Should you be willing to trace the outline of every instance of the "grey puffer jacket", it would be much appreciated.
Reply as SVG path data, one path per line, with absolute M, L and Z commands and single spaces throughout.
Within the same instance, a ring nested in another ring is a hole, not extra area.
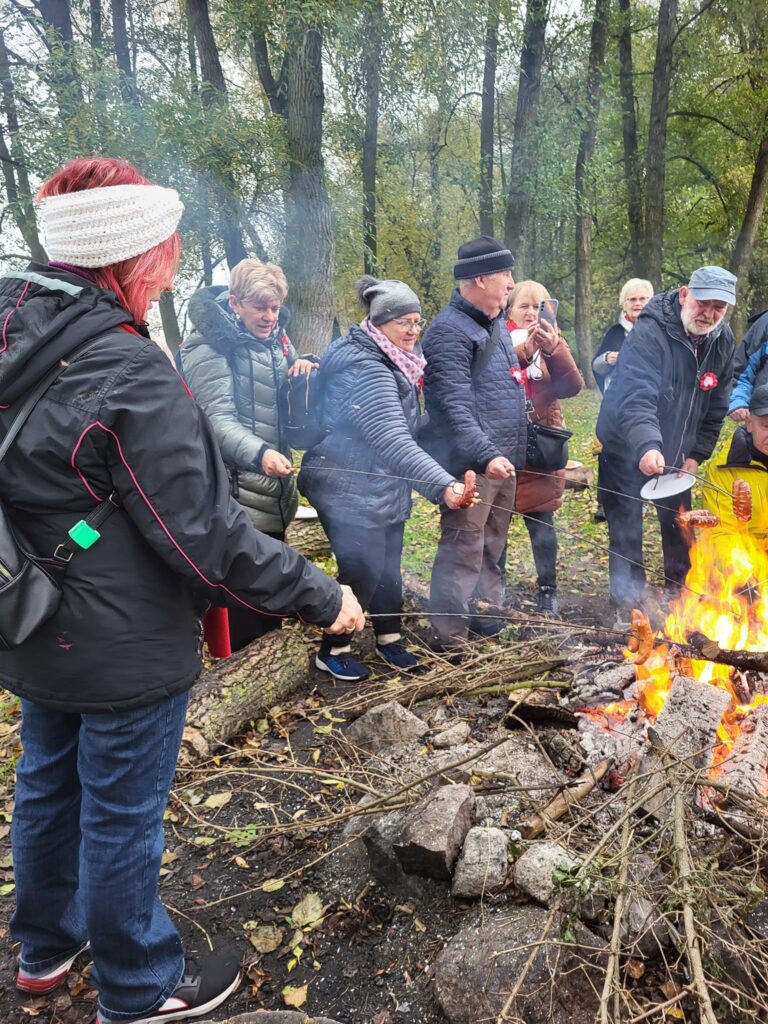
M 417 390 L 361 327 L 352 325 L 347 335 L 333 342 L 325 354 L 320 371 L 324 394 L 324 421 L 331 431 L 326 438 L 304 455 L 298 488 L 322 514 L 336 518 L 347 517 L 351 525 L 373 527 L 392 525 L 407 520 L 411 510 L 411 493 L 413 488 L 435 503 L 454 478 L 433 460 L 415 441 L 421 419 Z
M 227 289 L 221 285 L 200 289 L 189 301 L 189 316 L 195 330 L 183 343 L 180 353 L 184 374 L 191 391 L 210 420 L 224 460 L 232 475 L 234 496 L 246 509 L 254 525 L 263 532 L 279 533 L 284 531 L 295 515 L 298 499 L 294 477 L 274 478 L 260 473 L 262 456 L 267 449 L 275 449 L 290 458 L 292 453 L 281 437 L 278 404 L 279 388 L 298 355 L 281 328 L 268 340 L 262 341 L 240 327 L 229 306 Z

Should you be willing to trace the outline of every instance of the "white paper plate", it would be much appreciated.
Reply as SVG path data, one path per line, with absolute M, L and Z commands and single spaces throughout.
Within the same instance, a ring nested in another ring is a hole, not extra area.
M 303 520 L 310 520 L 318 518 L 318 513 L 314 508 L 306 506 L 299 505 L 294 519 Z
M 671 472 L 663 475 L 651 477 L 641 488 L 640 495 L 644 500 L 653 500 L 670 497 L 681 493 L 691 488 L 696 482 L 696 477 L 688 473 Z

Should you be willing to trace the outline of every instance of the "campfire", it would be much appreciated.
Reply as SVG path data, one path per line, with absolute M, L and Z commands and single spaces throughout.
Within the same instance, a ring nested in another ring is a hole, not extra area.
M 600 758 L 611 754 L 619 765 L 629 766 L 645 749 L 649 727 L 662 730 L 670 750 L 689 757 L 715 781 L 768 798 L 768 624 L 768 599 L 760 584 L 768 579 L 768 554 L 744 526 L 737 534 L 703 529 L 691 548 L 691 567 L 680 595 L 672 604 L 662 630 L 655 632 L 643 612 L 632 611 L 632 631 L 624 656 L 628 672 L 622 676 L 617 665 L 588 673 L 594 688 L 604 687 L 611 670 L 622 689 L 618 699 L 579 708 L 586 748 Z

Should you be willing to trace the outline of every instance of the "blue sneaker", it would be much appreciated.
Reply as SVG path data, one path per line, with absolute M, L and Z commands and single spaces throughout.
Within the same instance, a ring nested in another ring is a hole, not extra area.
M 377 644 L 375 649 L 380 658 L 392 667 L 404 672 L 409 672 L 419 667 L 419 660 L 399 642 L 393 642 L 380 645 Z
M 364 664 L 354 659 L 349 653 L 345 652 L 337 654 L 316 655 L 315 664 L 317 668 L 332 675 L 335 679 L 354 682 L 364 680 L 370 676 L 370 671 Z

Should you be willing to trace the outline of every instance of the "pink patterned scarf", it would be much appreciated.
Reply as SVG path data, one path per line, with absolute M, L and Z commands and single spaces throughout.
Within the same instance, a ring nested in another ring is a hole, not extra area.
M 426 361 L 423 355 L 417 352 L 408 352 L 398 347 L 392 342 L 366 317 L 359 326 L 374 341 L 379 348 L 403 373 L 413 386 L 417 386 L 422 379 Z

